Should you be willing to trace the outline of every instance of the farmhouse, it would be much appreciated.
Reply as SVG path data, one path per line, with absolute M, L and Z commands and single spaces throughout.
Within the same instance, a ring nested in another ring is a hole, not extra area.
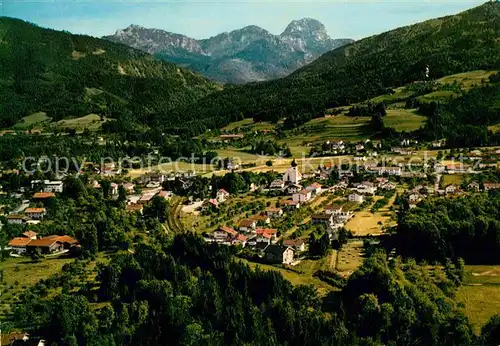
M 331 204 L 327 205 L 326 205 L 324 209 L 325 209 L 325 213 L 328 214 L 335 215 L 333 216 L 339 215 L 342 213 L 342 209 L 343 209 L 341 205 Z
M 292 200 L 282 200 L 281 199 L 280 204 L 284 209 L 288 210 L 299 209 L 300 207 L 300 202 Z
M 55 193 L 51 192 L 38 192 L 33 195 L 33 199 L 37 199 L 44 200 L 49 199 L 55 197 Z
M 62 251 L 71 247 L 72 246 L 77 244 L 79 242 L 73 238 L 68 236 L 64 236 L 52 235 L 39 239 L 30 241 L 26 246 L 27 252 L 32 253 L 39 249 L 42 254 L 47 254 Z
M 252 218 L 255 222 L 260 223 L 269 224 L 271 221 L 269 217 L 265 214 L 261 214 L 253 217 Z
M 311 192 L 313 195 L 317 195 L 317 194 L 321 193 L 322 186 L 318 183 L 314 183 L 307 187 L 306 186 L 306 190 L 311 191 Z
M 143 213 L 144 205 L 140 204 L 127 204 L 126 207 L 126 211 L 131 212 L 139 212 L 141 214 Z
M 297 193 L 293 194 L 292 198 L 294 202 L 305 203 L 311 199 L 311 191 L 304 189 Z
M 360 183 L 357 187 L 357 190 L 359 193 L 366 194 L 374 195 L 377 189 L 373 183 L 365 181 L 365 182 Z
M 444 188 L 446 194 L 453 194 L 457 192 L 457 187 L 454 185 L 452 184 L 447 186 L 446 185 L 445 190 Z
M 219 202 L 215 199 L 210 199 L 204 201 L 201 208 L 202 211 L 213 211 L 219 208 L 218 203 Z
M 44 180 L 43 182 L 39 180 L 35 180 L 31 182 L 32 189 L 35 189 L 37 186 L 41 186 L 43 192 L 62 193 L 63 191 L 63 182 L 61 181 L 54 181 Z
M 385 175 L 383 174 L 392 175 L 401 175 L 402 171 L 401 167 L 377 167 L 371 166 L 373 167 L 366 167 L 366 170 L 372 173 L 380 175 Z
M 239 234 L 233 229 L 229 227 L 225 226 L 222 226 L 213 232 L 213 236 L 216 242 L 229 242 Z
M 500 183 L 484 183 L 484 189 L 485 191 L 494 190 L 500 189 Z
M 33 231 L 27 231 L 22 234 L 22 237 L 32 239 L 30 240 L 34 240 L 37 239 L 37 235 L 39 234 Z
M 277 229 L 257 228 L 256 231 L 257 239 L 258 243 L 260 241 L 270 241 L 273 243 L 275 243 L 277 239 Z
M 283 189 L 285 185 L 285 182 L 281 180 L 276 180 L 272 181 L 269 187 L 271 189 Z
M 468 184 L 468 189 L 472 191 L 480 191 L 480 184 L 476 182 L 470 182 L 472 183 Z
M 43 219 L 43 218 L 46 214 L 46 209 L 44 208 L 28 208 L 25 210 L 25 214 L 29 217 L 33 219 Z
M 292 248 L 278 245 L 269 245 L 265 250 L 265 260 L 270 263 L 281 264 L 287 264 L 289 265 L 293 263 L 294 255 Z

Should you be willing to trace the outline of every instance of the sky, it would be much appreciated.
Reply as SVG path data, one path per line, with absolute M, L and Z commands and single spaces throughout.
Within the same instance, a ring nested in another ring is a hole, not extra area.
M 99 37 L 113 33 L 132 24 L 161 29 L 186 35 L 197 39 L 211 37 L 223 32 L 238 29 L 248 25 L 257 25 L 275 34 L 281 33 L 292 20 L 307 17 L 317 19 L 323 23 L 331 37 L 358 39 L 428 19 L 456 13 L 481 4 L 486 1 L 462 0 L 421 1 L 399 0 L 358 1 L 354 0 L 335 1 L 289 0 L 266 1 L 262 0 L 228 0 L 216 1 L 200 0 L 196 1 L 184 0 L 131 1 L 105 0 L 41 0 L 37 1 L 23 0 L 0 0 L 0 15 L 19 18 L 50 28 Z

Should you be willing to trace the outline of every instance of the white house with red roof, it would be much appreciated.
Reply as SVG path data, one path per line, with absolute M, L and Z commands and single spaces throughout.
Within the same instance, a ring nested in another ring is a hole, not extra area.
M 322 189 L 322 185 L 316 182 L 306 187 L 306 190 L 308 190 L 312 192 L 312 195 L 316 195 L 320 193 L 321 193 Z
M 224 243 L 225 242 L 231 242 L 232 240 L 238 236 L 238 232 L 231 228 L 226 226 L 220 226 L 219 228 L 214 231 L 212 235 L 216 242 Z

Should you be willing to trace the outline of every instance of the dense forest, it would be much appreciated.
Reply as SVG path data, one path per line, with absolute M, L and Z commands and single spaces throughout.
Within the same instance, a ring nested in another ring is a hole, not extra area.
M 432 261 L 443 261 L 447 258 L 462 258 L 468 263 L 496 264 L 500 262 L 500 195 L 492 191 L 489 195 L 477 195 L 454 199 L 425 200 L 419 204 L 417 208 L 401 214 L 397 227 L 396 244 L 398 252 L 410 257 Z
M 181 235 L 173 239 L 159 236 L 155 245 L 138 244 L 133 254 L 118 254 L 107 265 L 101 265 L 94 287 L 85 286 L 79 289 L 77 279 L 84 265 L 75 264 L 65 267 L 62 276 L 39 284 L 25 294 L 15 313 L 17 324 L 34 326 L 33 335 L 43 335 L 48 341 L 60 345 L 163 345 L 167 344 L 202 345 L 276 345 L 280 344 L 321 345 L 379 345 L 386 344 L 463 345 L 479 344 L 482 340 L 473 334 L 467 320 L 453 299 L 454 292 L 461 279 L 463 268 L 460 263 L 432 273 L 410 261 L 387 260 L 385 255 L 377 252 L 371 255 L 341 290 L 332 292 L 325 297 L 320 297 L 312 286 L 293 286 L 275 271 L 252 270 L 246 265 L 234 259 L 230 248 L 207 243 L 193 235 Z M 485 340 L 498 332 L 498 324 L 492 321 L 483 336 Z M 53 284 L 64 286 L 61 294 L 54 296 L 46 294 Z
M 197 99 L 217 90 L 217 86 L 200 76 L 169 63 L 157 61 L 149 55 L 126 46 L 95 38 L 40 28 L 20 20 L 2 17 L 0 21 L 0 117 L 0 128 L 9 127 L 24 117 L 36 112 L 43 111 L 54 120 L 94 113 L 120 119 L 124 122 L 135 123 L 147 123 L 152 115 L 165 113 L 170 109 L 194 102 Z

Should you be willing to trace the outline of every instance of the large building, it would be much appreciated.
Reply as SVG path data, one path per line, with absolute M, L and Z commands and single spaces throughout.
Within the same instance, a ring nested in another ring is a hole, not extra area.
M 302 180 L 302 175 L 299 170 L 297 166 L 292 166 L 286 171 L 283 177 L 283 180 L 285 183 L 296 184 Z

